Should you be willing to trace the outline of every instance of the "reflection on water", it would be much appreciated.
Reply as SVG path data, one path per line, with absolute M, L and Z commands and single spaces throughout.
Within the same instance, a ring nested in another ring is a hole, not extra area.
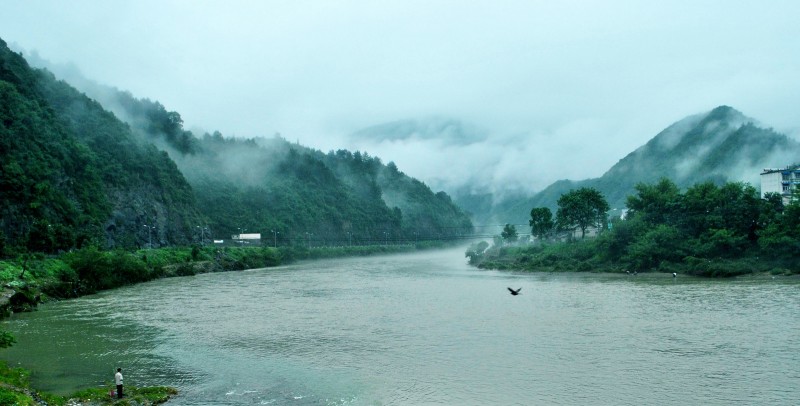
M 33 383 L 44 389 L 62 393 L 110 381 L 117 366 L 124 368 L 128 385 L 175 385 L 182 393 L 171 405 L 326 404 L 605 404 L 609 405 L 672 404 L 790 404 L 799 398 L 800 358 L 800 285 L 796 278 L 719 280 L 654 275 L 530 274 L 483 271 L 466 266 L 462 250 L 440 252 L 308 262 L 277 268 L 167 279 L 41 307 L 38 312 L 13 316 L 4 327 L 13 331 L 20 343 L 0 353 L 1 357 L 34 370 Z M 508 295 L 507 286 L 524 288 L 519 296 Z

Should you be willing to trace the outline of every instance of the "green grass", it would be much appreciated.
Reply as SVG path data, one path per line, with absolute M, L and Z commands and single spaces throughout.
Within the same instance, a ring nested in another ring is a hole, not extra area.
M 121 406 L 130 405 L 156 405 L 164 403 L 177 394 L 177 390 L 169 387 L 154 387 L 140 388 L 129 386 L 125 386 L 124 391 L 124 396 L 121 400 L 110 396 L 110 392 L 116 388 L 110 385 L 103 387 L 86 389 L 75 393 L 67 398 L 71 400 L 77 400 L 81 402 L 96 402 L 102 405 L 117 405 Z
M 34 390 L 30 388 L 29 383 L 30 372 L 22 368 L 11 368 L 4 362 L 0 361 L 0 405 L 15 405 L 24 406 L 41 404 L 36 400 L 40 400 L 51 406 L 60 406 L 72 404 L 76 401 L 83 403 L 91 402 L 97 405 L 156 405 L 164 403 L 177 394 L 177 390 L 170 387 L 149 387 L 141 388 L 130 386 L 125 386 L 125 396 L 121 399 L 112 398 L 109 393 L 116 388 L 110 384 L 100 387 L 82 390 L 68 396 L 60 396 Z

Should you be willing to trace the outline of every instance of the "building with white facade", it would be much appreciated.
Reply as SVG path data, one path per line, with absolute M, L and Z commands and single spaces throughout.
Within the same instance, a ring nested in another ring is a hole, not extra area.
M 761 187 L 761 197 L 764 198 L 767 193 L 778 193 L 782 195 L 784 204 L 788 204 L 791 200 L 794 193 L 798 191 L 798 185 L 800 185 L 800 165 L 794 165 L 781 169 L 764 169 L 760 175 Z

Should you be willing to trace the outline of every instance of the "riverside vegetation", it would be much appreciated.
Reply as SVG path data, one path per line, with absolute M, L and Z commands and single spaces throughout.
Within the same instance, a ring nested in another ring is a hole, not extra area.
M 413 250 L 440 247 L 443 243 L 427 241 L 414 244 L 326 247 L 210 247 L 192 246 L 129 251 L 119 250 L 105 251 L 93 246 L 56 256 L 45 256 L 41 254 L 23 254 L 13 259 L 0 261 L 0 283 L 5 287 L 0 305 L 3 314 L 34 310 L 37 304 L 50 300 L 72 298 L 104 290 L 165 277 L 194 275 L 200 273 L 230 271 L 277 266 L 297 260 L 406 252 Z M 79 404 L 88 405 L 118 404 L 123 405 L 153 405 L 165 402 L 177 393 L 174 388 L 166 387 L 139 388 L 126 386 L 127 397 L 118 401 L 109 397 L 108 392 L 114 387 L 110 382 L 105 386 L 83 390 L 69 396 L 59 396 L 36 391 L 29 386 L 28 379 L 30 372 L 22 368 L 11 368 L 0 362 L 0 405 L 36 405 L 45 403 L 51 405 Z M 14 344 L 14 337 L 0 330 L 0 349 Z
M 635 273 L 653 271 L 712 277 L 726 277 L 767 272 L 776 275 L 800 274 L 800 202 L 795 199 L 785 206 L 779 194 L 768 194 L 762 200 L 756 189 L 745 183 L 727 183 L 721 186 L 709 182 L 696 184 L 683 192 L 669 179 L 650 184 L 641 183 L 636 186 L 636 194 L 627 198 L 628 212 L 624 219 L 607 220 L 608 205 L 603 201 L 596 204 L 574 204 L 579 192 L 593 189 L 582 188 L 562 196 L 555 220 L 548 208 L 533 208 L 529 222 L 536 243 L 518 244 L 515 227 L 508 225 L 501 236 L 496 237 L 493 246 L 486 242 L 473 244 L 465 253 L 470 262 L 480 268 L 533 271 L 624 272 Z M 575 230 L 587 227 L 600 231 L 595 238 L 574 237 Z
M 110 397 L 109 392 L 114 389 L 114 385 L 110 382 L 102 387 L 86 389 L 74 393 L 68 396 L 60 396 L 34 390 L 30 388 L 29 381 L 30 372 L 22 368 L 11 368 L 4 362 L 0 362 L 0 405 L 30 406 L 47 405 L 59 406 L 64 405 L 121 405 L 156 405 L 164 403 L 178 393 L 174 388 L 162 387 L 139 388 L 132 386 L 126 385 L 125 390 L 126 396 L 120 400 Z

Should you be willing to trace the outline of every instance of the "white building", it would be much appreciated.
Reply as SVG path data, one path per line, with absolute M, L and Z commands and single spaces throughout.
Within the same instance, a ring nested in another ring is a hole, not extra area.
M 232 235 L 232 240 L 237 244 L 242 245 L 251 244 L 260 245 L 261 235 L 260 233 L 243 233 L 236 235 Z
M 261 238 L 261 234 L 259 233 L 244 233 L 242 234 L 234 235 L 233 234 L 232 239 L 239 240 L 260 240 Z
M 780 169 L 764 169 L 760 175 L 761 187 L 761 197 L 764 198 L 767 193 L 778 193 L 782 195 L 784 204 L 788 204 L 791 200 L 793 194 L 797 189 L 800 184 L 800 165 L 795 165 Z

